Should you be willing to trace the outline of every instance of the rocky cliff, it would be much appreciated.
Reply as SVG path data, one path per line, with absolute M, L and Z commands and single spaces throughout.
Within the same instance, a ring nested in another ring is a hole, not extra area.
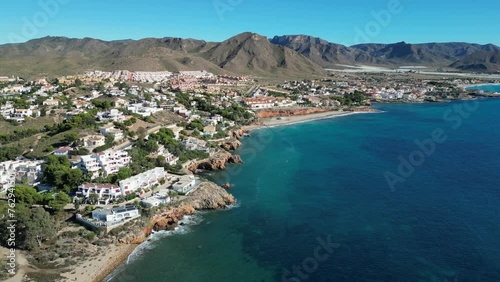
M 239 140 L 240 140 L 246 135 L 244 134 L 248 134 L 249 132 L 248 130 L 241 129 L 233 131 L 232 136 Z
M 176 227 L 184 216 L 193 214 L 197 211 L 204 210 L 219 210 L 227 208 L 230 205 L 235 203 L 235 198 L 224 189 L 213 182 L 202 182 L 195 191 L 190 194 L 187 198 L 174 207 L 168 207 L 151 217 L 146 227 L 139 227 L 137 226 L 128 230 L 126 235 L 119 240 L 120 243 L 125 244 L 140 244 L 147 240 L 148 236 L 154 231 L 171 230 Z
M 221 170 L 225 169 L 228 163 L 233 163 L 238 164 L 243 162 L 239 155 L 234 155 L 228 152 L 219 152 L 210 157 L 210 158 L 194 162 L 194 163 L 188 166 L 188 170 L 192 172 L 196 172 L 198 170 L 207 170 L 212 171 L 217 170 Z
M 222 142 L 220 145 L 221 148 L 227 151 L 233 151 L 239 149 L 242 145 L 242 143 L 237 139 L 235 140 L 233 140 Z

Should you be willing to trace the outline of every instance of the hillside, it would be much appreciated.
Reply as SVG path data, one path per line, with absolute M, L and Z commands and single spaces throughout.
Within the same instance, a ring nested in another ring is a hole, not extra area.
M 238 73 L 256 74 L 264 76 L 269 74 L 278 75 L 290 74 L 288 75 L 312 74 L 319 75 L 323 74 L 323 69 L 306 58 L 290 49 L 280 46 L 272 44 L 267 38 L 253 33 L 242 33 L 223 42 L 216 45 L 205 53 L 204 55 L 209 61 L 213 62 L 223 69 Z
M 274 37 L 270 42 L 290 48 L 309 58 L 314 62 L 324 67 L 334 67 L 338 64 L 360 64 L 382 66 L 423 65 L 433 67 L 449 67 L 461 70 L 487 72 L 495 72 L 499 70 L 500 66 L 497 60 L 499 47 L 491 44 L 483 45 L 462 42 L 440 43 L 410 44 L 405 42 L 401 42 L 392 44 L 361 44 L 348 47 L 326 41 L 322 39 L 305 35 L 287 35 Z
M 14 75 L 26 77 L 54 76 L 75 74 L 91 70 L 111 71 L 121 69 L 136 71 L 158 71 L 205 70 L 218 74 L 241 74 L 265 77 L 315 77 L 324 75 L 324 68 L 336 68 L 339 64 L 385 66 L 396 67 L 404 65 L 422 65 L 432 67 L 446 67 L 464 71 L 485 72 L 500 72 L 499 47 L 491 44 L 485 45 L 466 43 L 439 43 L 411 44 L 403 42 L 391 44 L 361 44 L 348 47 L 307 35 L 294 35 L 276 36 L 270 40 L 262 35 L 246 32 L 219 43 L 200 40 L 168 37 L 131 40 L 105 41 L 91 38 L 75 39 L 63 37 L 46 37 L 29 41 L 25 43 L 0 45 L 0 75 Z

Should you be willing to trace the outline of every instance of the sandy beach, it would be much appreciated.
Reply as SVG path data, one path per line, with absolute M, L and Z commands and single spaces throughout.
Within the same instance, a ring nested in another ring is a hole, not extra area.
M 249 131 L 266 127 L 272 127 L 290 125 L 305 122 L 324 119 L 345 116 L 357 114 L 376 113 L 381 112 L 370 108 L 370 110 L 364 111 L 331 111 L 319 113 L 304 115 L 291 116 L 281 117 L 265 118 L 261 119 L 259 124 L 256 124 L 243 127 L 244 130 L 249 130 Z
M 64 281 L 98 282 L 100 282 L 115 270 L 119 266 L 127 260 L 129 255 L 131 254 L 136 247 L 136 245 L 122 245 L 118 246 L 110 246 L 102 256 L 93 257 L 88 259 L 71 269 L 70 272 L 60 274 L 65 278 Z
M 133 252 L 137 245 L 121 245 L 119 246 L 113 245 L 102 249 L 103 253 L 95 257 L 91 257 L 69 268 L 69 271 L 61 274 L 63 278 L 59 281 L 100 282 L 110 274 L 118 267 L 127 260 L 129 255 Z M 57 270 L 41 270 L 31 265 L 20 251 L 17 251 L 16 261 L 18 265 L 18 270 L 15 276 L 10 277 L 6 282 L 19 282 L 24 281 L 25 277 L 28 273 L 48 273 L 52 274 L 57 273 Z M 0 254 L 5 255 L 7 254 L 8 250 L 2 247 L 0 250 Z

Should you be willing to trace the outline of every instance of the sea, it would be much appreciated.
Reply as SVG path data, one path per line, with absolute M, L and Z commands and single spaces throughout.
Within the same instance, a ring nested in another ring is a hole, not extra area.
M 194 282 L 215 281 L 229 282 L 300 281 L 426 281 L 439 282 L 500 281 L 500 101 L 495 98 L 444 103 L 404 104 L 381 104 L 373 106 L 382 113 L 360 114 L 253 131 L 240 151 L 244 164 L 231 166 L 225 171 L 205 175 L 214 181 L 233 184 L 231 192 L 238 200 L 237 204 L 226 211 L 201 213 L 185 219 L 185 223 L 174 231 L 156 233 L 130 256 L 128 262 L 116 270 L 106 281 L 150 281 Z
M 481 90 L 485 92 L 496 93 L 500 93 L 500 84 L 485 84 L 483 85 L 475 85 L 467 87 L 466 88 L 466 89 L 471 90 Z

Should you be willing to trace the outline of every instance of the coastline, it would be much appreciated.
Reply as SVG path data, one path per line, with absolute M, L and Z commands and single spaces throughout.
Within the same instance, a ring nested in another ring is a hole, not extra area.
M 468 88 L 473 87 L 491 86 L 497 85 L 500 86 L 500 83 L 484 83 L 480 84 L 475 84 L 465 85 L 461 85 L 459 86 L 465 89 L 468 90 Z M 478 89 L 474 89 L 472 90 L 476 90 Z
M 369 110 L 359 111 L 331 111 L 320 113 L 282 117 L 278 118 L 278 117 L 269 118 L 265 118 L 261 119 L 260 123 L 242 127 L 243 130 L 250 131 L 259 129 L 264 128 L 270 128 L 274 127 L 291 125 L 301 123 L 331 118 L 348 116 L 358 114 L 376 113 L 380 113 L 383 111 L 376 110 L 369 107 Z
M 93 257 L 83 261 L 79 265 L 67 272 L 60 274 L 65 280 L 63 281 L 101 282 L 117 268 L 125 262 L 126 262 L 130 254 L 132 254 L 138 245 L 129 244 L 131 245 L 124 244 L 122 245 L 113 245 L 107 248 L 102 248 L 106 255 L 98 257 Z
M 83 261 L 81 264 L 67 272 L 60 274 L 66 281 L 85 281 L 100 282 L 110 276 L 119 267 L 126 263 L 131 254 L 141 245 L 139 244 L 124 244 L 120 245 L 113 245 L 107 248 L 103 248 L 107 255 L 100 257 L 93 257 Z M 383 112 L 370 108 L 354 111 L 333 111 L 304 115 L 290 116 L 278 118 L 278 117 L 260 119 L 262 123 L 254 125 L 246 126 L 241 129 L 250 131 L 263 128 L 267 128 L 290 125 L 318 120 L 347 116 L 358 114 L 375 113 L 379 113 Z
M 61 273 L 62 279 L 64 281 L 99 282 L 104 281 L 108 278 L 121 266 L 126 264 L 131 254 L 143 243 L 148 241 L 153 230 L 171 230 L 187 215 L 192 215 L 198 211 L 215 210 L 226 210 L 236 203 L 233 196 L 217 184 L 208 181 L 202 183 L 191 193 L 189 197 L 178 203 L 178 205 L 161 210 L 150 219 L 151 227 L 135 226 L 127 231 L 125 237 L 119 239 L 117 243 L 104 247 L 99 247 L 99 254 L 103 255 L 89 257 L 81 261 L 78 265 L 68 268 L 66 272 Z

